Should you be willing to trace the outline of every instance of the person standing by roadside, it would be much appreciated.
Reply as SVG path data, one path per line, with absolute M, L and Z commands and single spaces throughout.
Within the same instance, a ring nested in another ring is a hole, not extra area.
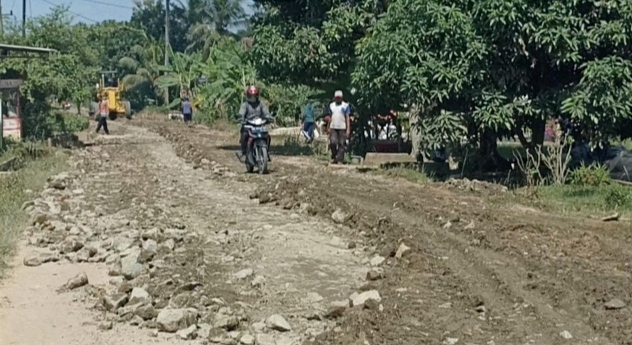
M 303 111 L 302 122 L 302 132 L 306 139 L 306 142 L 309 143 L 314 140 L 314 130 L 316 126 L 315 121 L 315 111 L 313 102 L 309 101 L 305 107 Z
M 334 102 L 330 103 L 328 111 L 331 116 L 331 120 L 327 125 L 327 132 L 329 135 L 332 163 L 336 164 L 340 164 L 344 163 L 344 157 L 346 140 L 350 137 L 350 131 L 351 127 L 350 118 L 350 108 L 349 104 L 343 101 L 343 91 L 337 90 L 334 94 Z
M 109 132 L 107 124 L 107 118 L 109 114 L 109 107 L 108 103 L 107 98 L 106 96 L 102 96 L 100 102 L 98 106 L 99 114 L 99 118 L 98 123 L 96 129 L 96 133 L 99 133 L 100 129 L 103 127 L 105 134 L 108 136 Z
M 184 97 L 182 102 L 181 105 L 181 109 L 183 116 L 185 124 L 189 126 L 191 125 L 192 115 L 192 106 L 188 98 L 189 97 Z

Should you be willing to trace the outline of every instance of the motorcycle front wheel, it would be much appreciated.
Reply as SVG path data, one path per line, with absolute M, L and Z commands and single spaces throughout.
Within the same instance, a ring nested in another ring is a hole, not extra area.
M 257 162 L 258 166 L 259 174 L 263 174 L 267 173 L 268 160 L 268 156 L 267 147 L 266 147 L 262 145 L 261 146 L 257 146 L 256 151 L 257 149 Z

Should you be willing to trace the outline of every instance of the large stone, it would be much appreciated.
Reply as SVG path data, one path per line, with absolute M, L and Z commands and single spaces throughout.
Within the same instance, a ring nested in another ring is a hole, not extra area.
M 375 300 L 376 302 L 380 302 L 381 300 L 381 296 L 380 296 L 378 291 L 376 290 L 370 290 L 361 293 L 355 296 L 351 299 L 352 303 L 351 303 L 353 307 L 365 305 L 363 304 L 368 300 Z
M 117 294 L 108 295 L 103 297 L 102 302 L 106 309 L 110 311 L 115 312 L 121 307 L 125 305 L 125 304 L 128 300 L 128 298 L 127 294 L 121 293 L 115 293 Z
M 150 320 L 157 316 L 158 313 L 152 304 L 146 304 L 136 309 L 135 314 L 136 315 L 140 317 L 144 320 Z
M 66 287 L 71 290 L 88 284 L 88 278 L 85 272 L 81 272 L 74 277 L 68 280 L 67 284 L 66 282 Z
M 141 288 L 136 287 L 132 289 L 129 299 L 128 305 L 130 305 L 140 303 L 145 304 L 149 302 L 150 302 L 150 296 L 148 292 Z
M 218 313 L 215 317 L 213 325 L 216 328 L 221 328 L 226 330 L 229 331 L 236 329 L 239 325 L 239 320 L 237 317 Z
M 331 217 L 334 222 L 338 224 L 341 224 L 345 222 L 348 216 L 346 216 L 348 215 L 341 210 L 343 209 L 338 208 L 332 213 Z
M 59 260 L 59 256 L 55 254 L 51 253 L 37 253 L 39 254 L 34 254 L 27 257 L 25 257 L 23 262 L 25 266 L 38 266 L 44 263 L 51 262 L 55 262 Z
M 268 328 L 283 332 L 287 331 L 291 331 L 292 329 L 290 325 L 281 315 L 276 314 L 269 316 L 266 321 L 266 325 Z
M 244 334 L 239 340 L 241 344 L 246 345 L 254 345 L 255 343 L 255 337 L 250 334 Z
M 130 314 L 135 315 L 136 311 L 142 306 L 142 303 L 130 304 L 128 303 L 126 306 L 119 308 L 117 312 L 119 316 L 124 316 L 128 314 Z
M 407 246 L 403 243 L 401 243 L 396 252 L 395 256 L 397 259 L 401 259 L 404 255 L 410 251 L 410 247 Z
M 194 324 L 184 329 L 177 331 L 177 335 L 180 339 L 184 340 L 188 340 L 193 339 L 197 336 L 196 329 L 197 331 L 197 326 Z
M 245 279 L 253 275 L 254 271 L 250 268 L 246 269 L 244 269 L 234 274 L 234 278 L 239 279 Z
M 121 273 L 125 279 L 131 280 L 137 277 L 142 273 L 143 265 L 138 262 L 139 252 L 136 251 L 126 256 L 121 259 Z
M 85 246 L 80 242 L 75 239 L 66 239 L 61 245 L 60 250 L 62 254 L 66 254 L 74 252 L 76 252 Z
M 605 303 L 605 308 L 609 310 L 611 310 L 622 309 L 626 307 L 626 303 L 619 299 L 613 299 Z
M 170 309 L 162 309 L 159 313 L 156 320 L 160 330 L 173 333 L 181 329 L 184 329 L 190 326 L 196 322 L 196 318 L 194 314 L 190 311 L 186 309 L 182 308 L 178 309 Z

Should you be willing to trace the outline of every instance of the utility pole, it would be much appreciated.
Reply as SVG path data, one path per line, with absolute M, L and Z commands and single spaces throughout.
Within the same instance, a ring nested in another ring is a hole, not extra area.
M 23 38 L 25 37 L 25 33 L 26 33 L 25 29 L 26 15 L 26 0 L 23 0 L 22 9 L 22 34 Z
M 3 18 L 2 7 L 1 0 L 0 1 L 0 36 L 3 36 L 4 32 L 3 25 L 4 25 Z
M 169 33 L 170 5 L 170 0 L 166 0 L 165 15 L 165 49 L 164 53 L 165 61 L 164 60 L 165 67 L 169 67 L 169 50 L 170 42 Z M 165 101 L 167 106 L 170 102 L 169 101 L 169 93 L 168 86 L 165 91 Z

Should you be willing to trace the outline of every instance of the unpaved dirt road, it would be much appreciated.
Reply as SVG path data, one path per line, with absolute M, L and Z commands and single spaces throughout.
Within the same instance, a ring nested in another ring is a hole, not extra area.
M 418 185 L 341 169 L 332 170 L 309 158 L 284 156 L 283 148 L 272 149 L 272 174 L 264 176 L 244 174 L 233 153 L 236 138 L 230 134 L 148 118 L 113 124 L 111 137 L 100 137 L 96 145 L 74 153 L 72 171 L 53 178 L 42 196 L 29 206 L 35 224 L 27 229 L 13 272 L 0 286 L 0 344 L 341 344 L 632 344 L 631 238 L 628 224 L 602 223 L 583 217 L 561 217 L 520 205 L 514 196 L 498 187 L 474 182 Z

